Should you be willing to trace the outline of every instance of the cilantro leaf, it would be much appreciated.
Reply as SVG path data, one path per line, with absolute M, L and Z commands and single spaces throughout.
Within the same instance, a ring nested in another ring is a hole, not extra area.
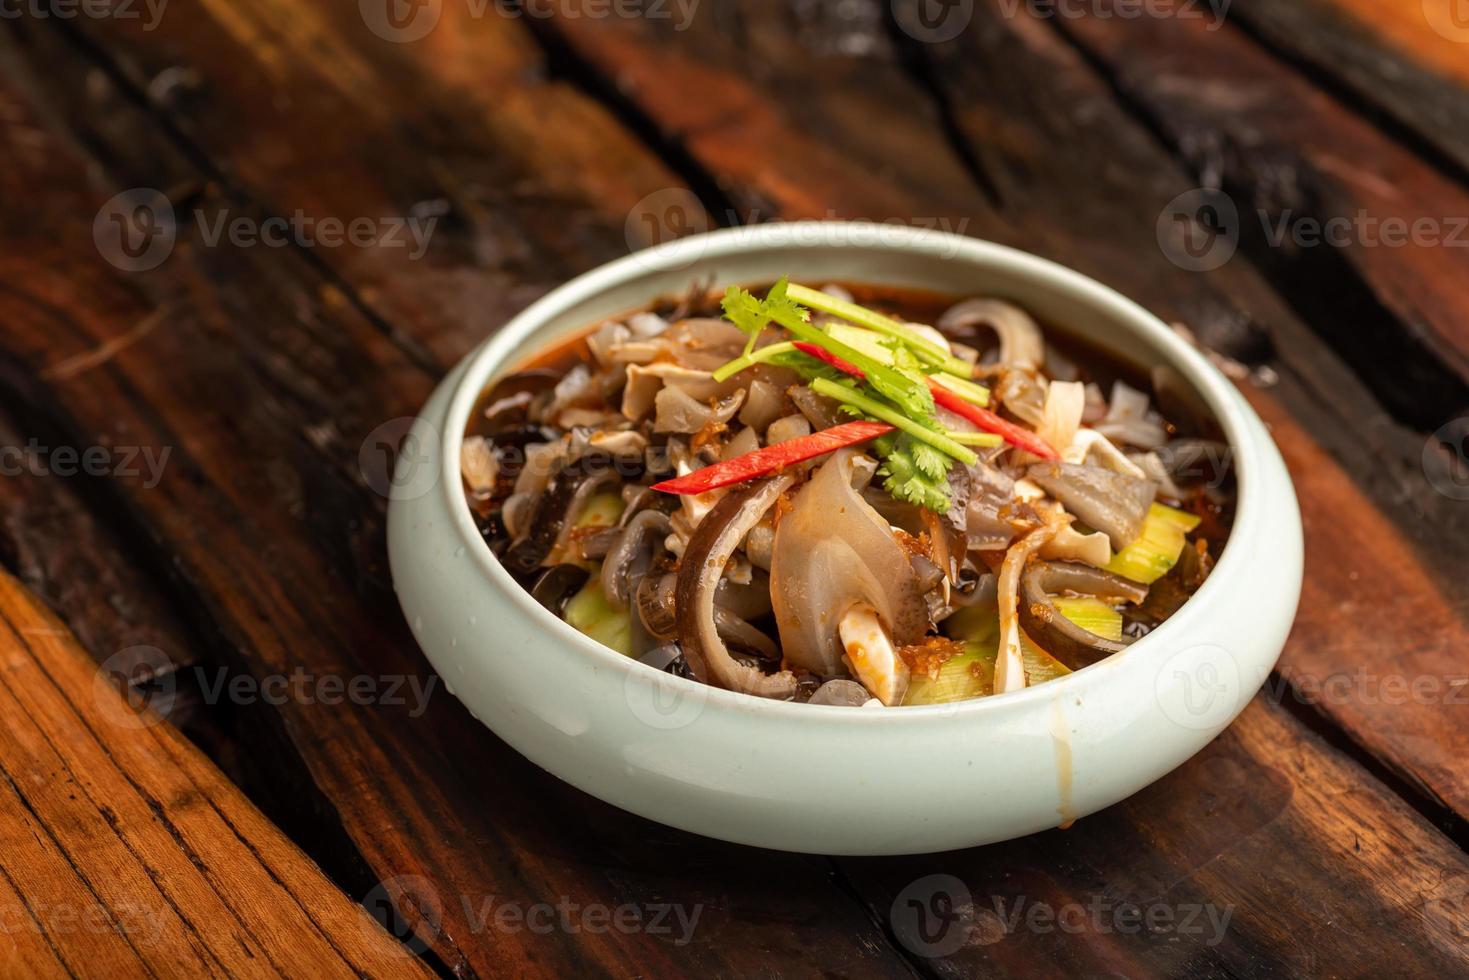
M 941 481 L 945 479 L 952 460 L 944 453 L 932 446 L 922 442 L 910 439 L 909 454 L 912 458 L 916 469 L 927 478 L 934 481 Z
M 951 489 L 947 479 L 948 457 L 941 452 L 904 434 L 896 439 L 885 437 L 874 444 L 874 448 L 884 459 L 877 475 L 884 477 L 884 489 L 896 499 L 924 507 L 939 513 L 946 513 L 951 505 Z

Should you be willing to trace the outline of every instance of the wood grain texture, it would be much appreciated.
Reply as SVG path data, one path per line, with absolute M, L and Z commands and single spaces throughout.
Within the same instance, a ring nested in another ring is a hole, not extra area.
M 334 252 L 304 263 L 260 251 L 212 251 L 191 240 L 159 275 L 119 278 L 85 258 L 86 239 L 26 242 L 13 269 L 70 315 L 7 327 L 2 344 L 21 365 L 63 364 L 115 336 L 160 297 L 187 296 L 187 314 L 76 382 L 43 385 L 78 429 L 115 415 L 183 448 L 181 479 L 155 495 L 125 487 L 129 507 L 257 677 L 290 668 L 423 675 L 381 576 L 379 503 L 364 486 L 355 451 L 380 420 L 412 411 L 429 383 L 411 352 L 451 358 L 523 297 L 513 286 L 620 250 L 625 211 L 575 187 L 633 178 L 621 201 L 680 181 L 649 156 L 634 154 L 608 175 L 595 163 L 606 116 L 559 83 L 546 87 L 525 35 L 475 22 L 436 33 L 420 48 L 361 39 L 346 14 L 316 14 L 302 33 L 285 29 L 280 14 L 207 7 L 176 33 L 89 32 L 113 65 L 150 93 L 152 120 L 141 120 L 104 83 L 52 86 L 60 125 L 80 133 L 114 175 L 107 191 L 134 183 L 203 188 L 207 204 L 346 216 L 406 211 L 417 196 L 387 187 L 476 188 L 448 200 L 472 203 L 492 249 L 456 232 L 425 273 L 389 254 Z M 930 870 L 959 876 L 981 898 L 1043 895 L 1056 907 L 1100 897 L 1234 910 L 1224 938 L 1107 932 L 1080 941 L 1032 931 L 937 958 L 909 951 L 917 967 L 946 973 L 1065 968 L 1086 972 L 1184 971 L 1241 976 L 1353 972 L 1358 961 L 1427 974 L 1456 972 L 1452 902 L 1463 880 L 1462 853 L 1278 709 L 1257 704 L 1227 737 L 1159 787 L 1068 832 L 929 862 L 846 862 L 830 865 L 710 844 L 620 815 L 556 784 L 493 741 L 442 698 L 416 720 L 388 706 L 281 708 L 293 740 L 378 874 L 421 881 L 448 912 L 426 932 L 445 961 L 461 972 L 668 969 L 906 972 L 885 944 L 895 898 Z M 934 75 L 924 82 L 893 48 L 882 5 L 709 5 L 687 33 L 638 23 L 562 24 L 546 38 L 572 78 L 584 58 L 655 128 L 657 145 L 682 147 L 744 220 L 804 216 L 971 219 L 963 230 L 1032 248 L 1098 275 L 1239 357 L 1270 362 L 1282 384 L 1252 395 L 1296 467 L 1308 466 L 1312 577 L 1322 583 L 1314 636 L 1334 642 L 1322 652 L 1297 641 L 1287 662 L 1333 671 L 1368 653 L 1425 673 L 1457 670 L 1437 638 L 1461 635 L 1460 605 L 1430 570 L 1462 560 L 1445 542 L 1408 539 L 1413 509 L 1440 507 L 1401 465 L 1422 435 L 1385 417 L 1268 279 L 1244 259 L 1203 278 L 1168 265 L 1147 235 L 1168 198 L 1196 183 L 1048 25 L 1016 20 L 922 54 Z M 538 199 L 555 228 L 476 182 L 488 173 L 545 186 L 514 147 L 478 114 L 536 111 L 562 98 L 595 121 L 579 166 L 554 172 L 585 221 L 566 244 L 561 198 Z M 680 949 L 646 935 L 489 934 L 474 914 L 488 895 L 517 904 L 682 902 L 706 908 L 694 945 Z M 1458 807 L 1464 796 L 1453 712 L 1351 703 L 1321 709 L 1392 767 Z M 1408 653 L 1365 619 L 1328 615 L 1341 595 L 1360 596 L 1355 547 L 1331 531 L 1348 521 L 1392 538 L 1392 585 L 1427 590 L 1412 611 L 1429 621 Z M 529 86 L 523 102 L 475 94 L 467 117 L 452 76 Z M 29 35 L 32 64 L 76 64 L 66 46 Z M 1392 469 L 1364 467 L 1342 429 L 1384 448 Z M 64 226 L 106 194 L 52 202 Z M 434 143 L 381 137 L 444 120 Z M 87 288 L 77 297 L 43 274 L 53 261 Z M 158 123 L 184 130 L 195 152 L 183 160 Z M 393 103 L 393 130 L 353 92 Z M 551 241 L 505 262 L 499 243 Z M 198 83 L 175 91 L 159 80 L 179 66 Z M 72 338 L 80 308 L 110 313 Z M 200 365 L 197 377 L 159 378 L 166 364 Z M 327 129 L 318 158 L 290 148 Z M 1377 922 L 1393 943 L 1356 950 Z M 233 175 L 225 195 L 207 190 L 209 172 Z M 474 55 L 493 63 L 523 66 L 507 80 Z M 1350 858 L 1365 832 L 1371 860 Z M 327 67 L 297 66 L 323 48 Z
M 1125 22 L 1099 14 L 1058 22 L 1060 29 L 1106 70 L 1108 78 L 1203 176 L 1229 193 L 1238 212 L 1241 243 L 1261 264 L 1312 283 L 1294 297 L 1317 316 L 1338 318 L 1353 329 L 1322 323 L 1320 329 L 1363 376 L 1373 376 L 1387 404 L 1409 423 L 1429 431 L 1449 421 L 1469 403 L 1469 301 L 1458 286 L 1469 272 L 1469 187 L 1434 168 L 1285 66 L 1235 28 L 1210 31 L 1200 22 L 1158 17 Z M 1392 372 L 1379 373 L 1385 351 L 1392 351 Z
M 427 977 L 431 974 L 361 908 L 339 890 L 187 741 L 149 709 L 125 701 L 56 618 L 8 575 L 0 572 L 0 659 L 5 677 L 0 704 L 0 910 L 6 919 L 0 946 L 0 971 L 9 976 L 246 976 Z
M 14 220 L 3 271 L 26 298 L 0 315 L 0 346 L 26 396 L 52 404 L 63 428 L 83 432 L 106 420 L 174 453 L 166 478 L 151 489 L 119 483 L 114 492 L 217 630 L 234 666 L 259 682 L 301 671 L 311 678 L 365 679 L 384 695 L 362 703 L 289 700 L 278 708 L 284 727 L 348 834 L 421 938 L 450 969 L 466 975 L 673 971 L 737 974 L 765 970 L 906 975 L 907 968 L 863 909 L 839 888 L 822 861 L 750 851 L 651 826 L 555 782 L 499 742 L 443 691 L 416 650 L 391 594 L 382 549 L 385 461 L 377 451 L 378 426 L 417 411 L 434 379 L 405 352 L 403 338 L 360 313 L 316 263 L 282 250 L 208 245 L 189 220 L 170 259 L 153 272 L 119 276 L 91 245 L 91 216 L 108 193 L 85 191 L 76 149 L 43 135 L 42 152 L 0 177 L 12 189 L 48 187 L 30 206 L 45 222 Z M 110 108 L 87 142 L 117 148 L 109 161 L 129 184 L 200 189 L 187 206 L 259 217 L 260 207 L 211 190 L 186 157 L 94 79 L 85 93 L 61 91 L 41 104 L 94 99 Z M 496 910 L 560 904 L 635 913 L 622 928 L 535 930 L 497 925 Z M 166 303 L 171 315 L 146 338 L 82 375 L 38 382 L 44 368 L 94 349 Z M 693 942 L 665 920 L 673 905 L 697 924 Z M 456 322 L 462 343 L 486 329 L 478 316 Z M 6 132 L 34 143 L 41 130 L 30 121 Z
M 1469 862 L 1458 848 L 1300 727 L 1278 707 L 1258 698 L 1229 730 L 1181 769 L 1123 802 L 1064 831 L 1052 831 L 1005 845 L 913 858 L 843 862 L 857 887 L 878 914 L 887 914 L 933 972 L 944 977 L 1074 976 L 1242 977 L 1373 975 L 1426 977 L 1462 974 L 1467 961 L 1461 931 L 1466 921 L 1458 902 L 1469 882 Z
M 1385 3 L 1374 0 L 1290 0 L 1271 2 L 1236 0 L 1228 16 L 1311 73 L 1316 80 L 1339 90 L 1348 105 L 1370 107 L 1462 173 L 1469 172 L 1469 14 L 1457 0 Z

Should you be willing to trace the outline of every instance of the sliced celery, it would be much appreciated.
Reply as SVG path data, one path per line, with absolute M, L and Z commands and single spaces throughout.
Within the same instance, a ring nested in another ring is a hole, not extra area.
M 970 374 L 973 370 L 968 363 L 951 355 L 941 346 L 918 333 L 899 321 L 808 287 L 792 283 L 787 288 L 787 296 L 793 301 L 900 340 L 918 356 L 920 360 L 962 377 Z
M 1053 599 L 1053 604 L 1064 618 L 1083 629 L 1109 640 L 1120 641 L 1122 636 L 1123 619 L 1122 614 L 1096 597 L 1058 597 Z
M 847 404 L 872 417 L 888 423 L 967 465 L 972 465 L 979 459 L 975 453 L 951 439 L 943 433 L 930 429 L 895 410 L 850 388 L 822 378 L 812 380 L 810 387 L 816 393 Z
M 842 323 L 832 323 L 825 327 L 826 334 L 831 337 L 855 349 L 884 364 L 891 366 L 894 362 L 893 350 L 886 345 L 884 335 L 871 330 Z
M 627 608 L 614 607 L 607 600 L 602 590 L 599 576 L 594 574 L 580 592 L 568 601 L 564 611 L 564 620 L 583 634 L 622 654 L 630 656 L 632 651 L 632 628 L 630 612 Z
M 999 446 L 1004 443 L 1004 438 L 996 434 L 980 432 L 962 432 L 954 430 L 945 430 L 945 434 L 954 441 L 965 446 L 990 448 Z
M 1151 584 L 1168 573 L 1177 562 L 1186 543 L 1186 534 L 1198 526 L 1201 518 L 1155 502 L 1150 508 L 1139 538 L 1115 555 L 1106 570 L 1142 584 Z
M 981 406 L 988 406 L 990 398 L 990 392 L 985 387 L 976 384 L 966 379 L 943 371 L 929 376 L 931 381 L 951 391 L 968 401 Z
M 611 492 L 596 493 L 588 500 L 585 507 L 577 519 L 574 526 L 578 528 L 589 527 L 611 527 L 617 524 L 622 515 L 626 505 L 620 494 Z
M 992 694 L 996 652 L 994 644 L 966 643 L 964 652 L 948 660 L 940 669 L 936 678 L 915 674 L 911 679 L 903 702 L 905 706 L 944 704 L 985 696 Z

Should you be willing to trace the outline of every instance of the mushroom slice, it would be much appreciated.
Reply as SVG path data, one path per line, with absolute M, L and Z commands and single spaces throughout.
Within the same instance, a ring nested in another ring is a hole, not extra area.
M 868 603 L 856 603 L 846 612 L 839 624 L 839 635 L 845 654 L 843 659 L 852 673 L 870 693 L 885 705 L 892 706 L 901 703 L 909 683 L 910 671 L 895 648 L 876 610 Z

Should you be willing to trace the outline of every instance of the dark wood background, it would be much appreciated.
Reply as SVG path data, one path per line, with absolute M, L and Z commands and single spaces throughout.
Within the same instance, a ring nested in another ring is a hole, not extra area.
M 30 6 L 0 20 L 0 445 L 107 449 L 110 468 L 65 478 L 57 460 L 0 477 L 0 563 L 59 618 L 5 584 L 7 694 L 0 712 L 1 973 L 301 974 L 311 962 L 373 976 L 434 970 L 462 975 L 1451 976 L 1469 972 L 1468 745 L 1469 478 L 1464 467 L 1469 356 L 1469 6 L 1459 0 L 1247 0 L 1145 4 L 960 0 L 919 20 L 918 0 L 707 0 L 618 6 L 571 0 L 511 6 L 440 0 L 397 8 L 423 38 L 394 37 L 374 0 L 173 0 L 161 9 L 115 0 L 91 13 Z M 394 602 L 383 550 L 383 443 L 460 356 L 535 297 L 596 264 L 688 229 L 810 217 L 865 218 L 940 226 L 1018 246 L 1078 268 L 1185 326 L 1234 376 L 1285 452 L 1303 504 L 1309 557 L 1301 615 L 1279 668 L 1238 722 L 1188 765 L 1135 797 L 1074 827 L 1003 845 L 905 860 L 800 857 L 715 843 L 631 817 L 566 787 L 515 755 L 441 691 L 417 705 L 220 697 L 215 677 L 430 678 Z M 271 247 L 209 240 L 216 219 L 438 219 L 424 256 L 393 244 Z M 1179 268 L 1157 229 L 1171 201 L 1199 187 L 1224 193 L 1240 212 L 1238 254 L 1207 273 Z M 157 268 L 129 272 L 107 220 L 114 195 L 142 188 L 164 195 L 178 218 L 177 243 Z M 1276 245 L 1272 223 L 1359 217 L 1431 222 L 1445 241 L 1392 247 L 1358 234 L 1341 248 Z M 84 695 L 78 649 L 120 674 L 193 743 L 107 720 L 118 705 Z M 484 909 L 561 904 L 636 909 L 636 927 L 539 931 L 497 925 Z M 902 909 L 948 890 L 961 943 L 915 943 Z M 151 943 L 125 927 L 123 909 L 169 907 L 174 917 Z M 1076 930 L 1004 918 L 1015 908 L 1088 909 Z M 98 931 L 57 924 L 48 907 L 110 909 Z M 699 914 L 690 940 L 653 924 L 665 904 Z M 121 464 L 136 447 L 170 454 L 159 481 Z M 343 892 L 385 921 L 402 945 L 336 899 Z M 256 829 L 192 823 L 204 805 Z M 1228 916 L 1223 930 L 1182 928 L 1199 913 Z M 1128 906 L 1172 916 L 1127 929 Z M 242 881 L 287 881 L 294 903 Z M 221 835 L 247 846 L 200 856 Z M 164 886 L 194 868 L 191 893 Z

